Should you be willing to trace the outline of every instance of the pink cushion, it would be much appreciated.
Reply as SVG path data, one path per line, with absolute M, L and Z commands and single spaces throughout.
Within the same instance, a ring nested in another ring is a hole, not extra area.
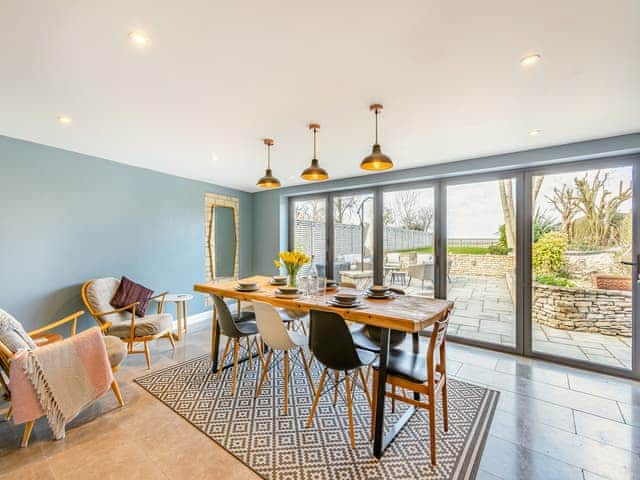
M 113 307 L 117 308 L 121 308 L 136 302 L 139 302 L 135 310 L 136 315 L 140 317 L 144 316 L 150 299 L 153 294 L 153 290 L 147 288 L 139 284 L 132 281 L 125 276 L 123 276 L 119 286 L 110 302 Z

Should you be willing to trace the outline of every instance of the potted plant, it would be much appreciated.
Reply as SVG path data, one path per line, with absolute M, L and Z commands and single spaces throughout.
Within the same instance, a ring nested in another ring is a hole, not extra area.
M 286 270 L 288 278 L 288 286 L 293 287 L 297 287 L 297 275 L 301 267 L 311 262 L 311 258 L 302 252 L 292 251 L 294 252 L 285 251 L 279 252 L 278 258 L 274 260 L 274 264 L 279 270 L 284 266 Z

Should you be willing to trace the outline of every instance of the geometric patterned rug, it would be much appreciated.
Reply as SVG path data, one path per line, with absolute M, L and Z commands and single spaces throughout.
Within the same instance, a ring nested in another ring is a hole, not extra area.
M 202 356 L 140 377 L 134 381 L 265 479 L 271 480 L 432 479 L 474 479 L 499 394 L 495 391 L 453 379 L 448 379 L 449 417 L 449 431 L 445 433 L 442 427 L 441 408 L 437 412 L 437 467 L 430 464 L 428 428 L 428 415 L 420 408 L 385 452 L 381 460 L 374 458 L 369 437 L 371 412 L 364 393 L 356 387 L 353 400 L 356 449 L 351 449 L 348 432 L 348 421 L 344 399 L 339 396 L 337 404 L 333 407 L 333 391 L 321 396 L 312 427 L 305 426 L 314 394 L 302 368 L 292 367 L 289 394 L 288 416 L 282 413 L 283 391 L 282 368 L 272 369 L 259 397 L 254 399 L 256 385 L 261 369 L 259 360 L 254 358 L 253 369 L 244 361 L 239 370 L 239 385 L 233 398 L 230 393 L 231 369 L 226 369 L 219 380 L 212 374 L 209 355 Z M 391 425 L 405 410 L 401 402 L 397 402 L 395 415 L 391 413 L 390 399 L 385 407 L 385 419 Z M 312 378 L 317 386 L 321 368 L 314 360 L 312 368 Z

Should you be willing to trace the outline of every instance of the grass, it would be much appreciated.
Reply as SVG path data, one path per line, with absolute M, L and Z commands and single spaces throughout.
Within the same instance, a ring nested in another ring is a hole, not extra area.
M 484 255 L 489 254 L 489 247 L 465 246 L 458 246 L 456 247 L 450 247 L 447 249 L 448 253 L 455 254 L 461 254 Z M 400 253 L 409 252 L 424 253 L 433 254 L 433 247 L 425 247 L 421 248 L 416 248 L 408 249 L 396 250 L 393 252 Z

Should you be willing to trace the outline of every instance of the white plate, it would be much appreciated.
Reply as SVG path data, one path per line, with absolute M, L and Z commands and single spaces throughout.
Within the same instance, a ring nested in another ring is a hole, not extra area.
M 342 308 L 353 308 L 362 306 L 362 302 L 359 301 L 354 303 L 346 304 L 338 302 L 332 300 L 328 300 L 327 303 L 328 304 L 335 307 Z
M 291 294 L 286 294 L 275 292 L 274 295 L 276 298 L 289 299 L 295 299 L 301 297 L 302 295 L 301 293 Z
M 252 292 L 259 291 L 261 287 L 257 286 L 252 288 L 243 288 L 239 286 L 236 286 L 235 289 L 236 291 L 243 292 Z

